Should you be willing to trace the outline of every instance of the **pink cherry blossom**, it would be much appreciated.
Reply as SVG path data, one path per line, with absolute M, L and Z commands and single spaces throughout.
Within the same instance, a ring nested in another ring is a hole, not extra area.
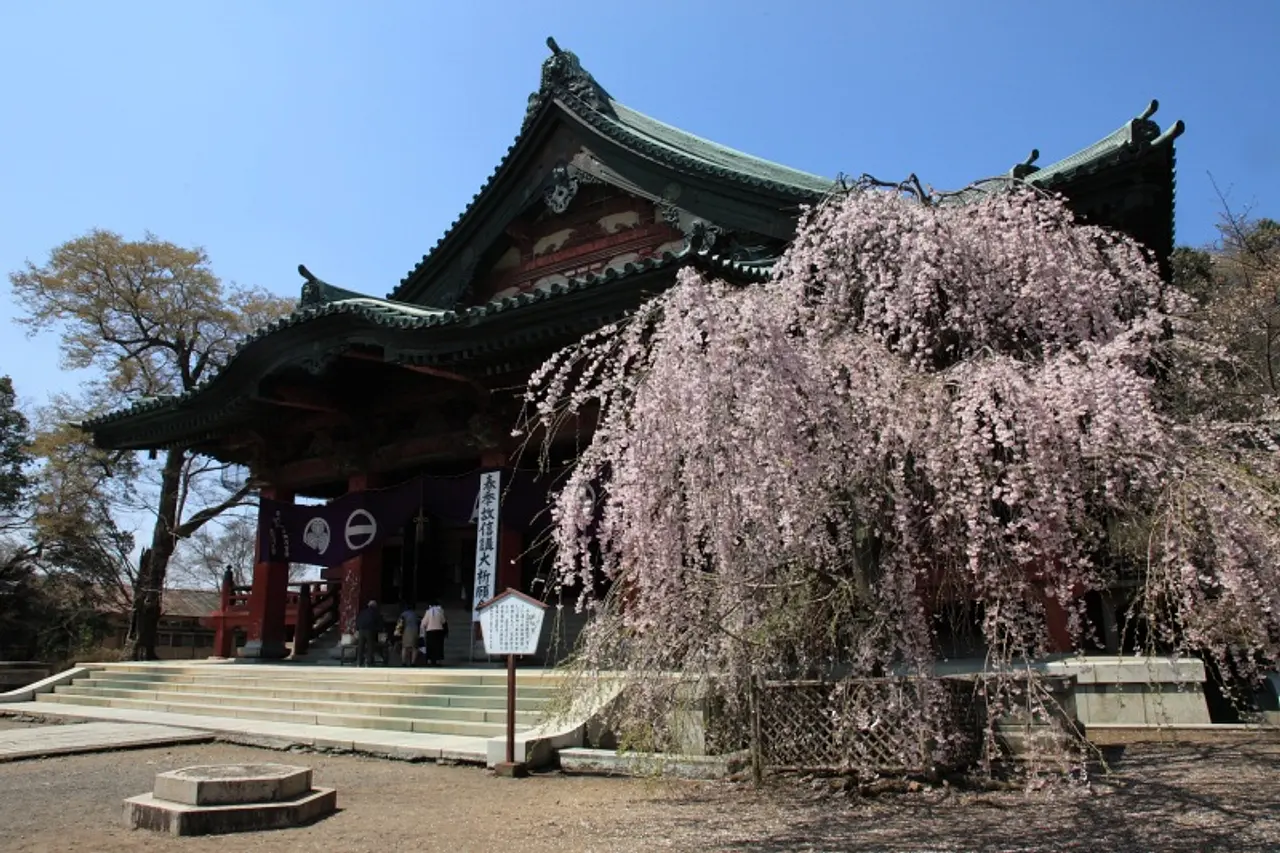
M 1074 642 L 1085 640 L 1084 596 L 1138 579 L 1134 613 L 1145 620 L 1158 651 L 1205 654 L 1251 672 L 1275 658 L 1280 634 L 1280 480 L 1269 423 L 1228 421 L 1214 413 L 1223 353 L 1201 339 L 1184 296 L 1162 281 L 1141 248 L 1123 236 L 1076 222 L 1060 200 L 1018 188 L 968 203 L 927 203 L 892 192 L 853 190 L 806 213 L 791 247 L 767 284 L 739 288 L 684 269 L 675 286 L 643 305 L 626 322 L 604 329 L 550 359 L 529 382 L 527 434 L 558 435 L 576 417 L 595 426 L 553 505 L 554 582 L 596 613 L 579 652 L 585 666 L 622 669 L 635 681 L 624 714 L 632 726 L 656 726 L 677 695 L 659 672 L 704 680 L 729 716 L 744 711 L 747 677 L 848 676 L 930 672 L 941 653 L 937 628 L 946 615 L 972 614 L 986 668 L 988 728 L 1020 703 L 1041 714 L 1044 693 L 1019 694 L 1011 672 L 1052 650 L 1046 603 L 1062 604 Z M 924 734 L 939 720 L 924 706 L 915 719 Z M 602 486 L 596 506 L 583 499 L 593 482 Z

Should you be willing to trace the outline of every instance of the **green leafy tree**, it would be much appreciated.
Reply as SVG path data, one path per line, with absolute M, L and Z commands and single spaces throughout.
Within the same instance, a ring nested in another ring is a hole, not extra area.
M 42 266 L 31 262 L 10 275 L 15 300 L 26 312 L 18 319 L 32 331 L 55 330 L 60 334 L 63 365 L 70 369 L 97 369 L 98 377 L 86 384 L 75 420 L 133 404 L 141 399 L 177 395 L 191 391 L 229 360 L 238 341 L 250 331 L 291 311 L 293 303 L 258 289 L 223 283 L 211 270 L 207 254 L 200 248 L 185 248 L 147 234 L 138 241 L 108 231 L 96 230 L 54 248 Z M 170 448 L 153 465 L 117 454 L 85 459 L 68 458 L 58 487 L 75 491 L 96 484 L 82 494 L 122 498 L 145 492 L 154 522 L 149 539 L 131 579 L 131 626 L 126 654 L 135 659 L 154 659 L 156 636 L 168 566 L 180 542 L 196 533 L 206 522 L 251 499 L 248 481 L 226 488 L 222 483 L 223 468 L 182 448 Z M 63 431 L 49 446 L 72 449 L 76 442 Z M 98 479 L 92 465 L 106 464 L 105 479 Z
M 0 605 L 0 644 L 8 654 L 57 662 L 65 661 L 98 642 L 107 626 L 107 615 L 127 608 L 135 572 L 132 560 L 133 536 L 119 528 L 112 516 L 113 492 L 125 486 L 135 461 L 132 454 L 113 456 L 92 446 L 85 435 L 67 423 L 70 401 L 57 398 L 36 414 L 35 436 L 23 451 L 41 463 L 22 467 L 26 491 L 5 518 L 6 535 L 0 555 Z
M 14 535 L 22 528 L 31 480 L 29 474 L 32 462 L 28 420 L 18 407 L 16 395 L 10 376 L 0 376 L 0 657 L 4 656 L 4 649 L 12 646 L 14 638 L 22 635 L 31 594 L 32 573 L 29 565 L 30 549 Z
M 29 469 L 32 461 L 29 448 L 30 439 L 28 421 L 19 409 L 11 378 L 7 376 L 0 376 L 0 514 L 7 516 L 15 512 L 23 501 L 30 483 Z

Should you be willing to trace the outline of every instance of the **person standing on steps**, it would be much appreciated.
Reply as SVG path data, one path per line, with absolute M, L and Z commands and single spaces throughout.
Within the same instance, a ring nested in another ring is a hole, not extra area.
M 443 609 L 435 598 L 428 599 L 428 605 L 421 623 L 421 628 L 425 641 L 425 657 L 427 666 L 442 665 L 444 661 L 444 640 L 447 635 L 448 625 Z
M 416 663 L 419 631 L 420 624 L 413 605 L 407 603 L 402 605 L 402 612 L 397 626 L 400 630 L 400 653 L 402 666 L 411 666 Z
M 374 651 L 378 641 L 378 635 L 382 628 L 382 618 L 376 601 L 370 600 L 368 604 L 357 616 L 356 622 L 357 634 L 357 647 L 356 654 L 358 667 L 372 667 L 374 663 Z

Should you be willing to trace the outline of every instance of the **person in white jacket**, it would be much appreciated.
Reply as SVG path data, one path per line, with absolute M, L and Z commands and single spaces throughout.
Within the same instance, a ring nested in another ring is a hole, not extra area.
M 442 665 L 444 661 L 444 640 L 447 635 L 448 625 L 443 609 L 435 598 L 429 600 L 425 613 L 421 621 L 421 629 L 425 644 L 425 662 L 427 666 Z

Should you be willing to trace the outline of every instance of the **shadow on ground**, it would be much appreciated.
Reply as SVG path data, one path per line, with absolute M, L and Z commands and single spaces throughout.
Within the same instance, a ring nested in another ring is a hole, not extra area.
M 1113 768 L 1112 777 L 1097 779 L 1089 792 L 1080 790 L 1025 793 L 975 793 L 935 791 L 870 799 L 807 792 L 792 786 L 737 792 L 735 808 L 712 788 L 669 800 L 669 837 L 704 837 L 707 847 L 761 853 L 802 850 L 881 851 L 943 851 L 962 850 L 1027 851 L 1115 850 L 1177 853 L 1221 850 L 1245 853 L 1280 850 L 1280 798 L 1276 776 L 1280 747 L 1262 744 L 1208 749 L 1135 748 Z
M 829 783 L 774 785 L 762 790 L 739 784 L 568 776 L 552 772 L 524 780 L 497 779 L 479 768 L 404 763 L 346 755 L 271 753 L 239 746 L 215 743 L 118 753 L 101 753 L 8 763 L 0 771 L 0 849 L 7 853 L 102 850 L 124 853 L 225 853 L 229 848 L 274 851 L 319 849 L 417 853 L 427 832 L 433 849 L 562 853 L 670 850 L 767 852 L 808 850 L 909 853 L 948 851 L 1086 851 L 1251 852 L 1280 850 L 1280 744 L 1207 749 L 1131 747 L 1109 778 L 1096 780 L 1091 790 L 983 793 L 948 790 L 860 799 L 832 793 Z M 242 763 L 266 760 L 311 766 L 316 784 L 337 788 L 340 812 L 312 826 L 240 836 L 179 839 L 126 829 L 121 818 L 122 799 L 152 789 L 156 772 L 200 764 Z

